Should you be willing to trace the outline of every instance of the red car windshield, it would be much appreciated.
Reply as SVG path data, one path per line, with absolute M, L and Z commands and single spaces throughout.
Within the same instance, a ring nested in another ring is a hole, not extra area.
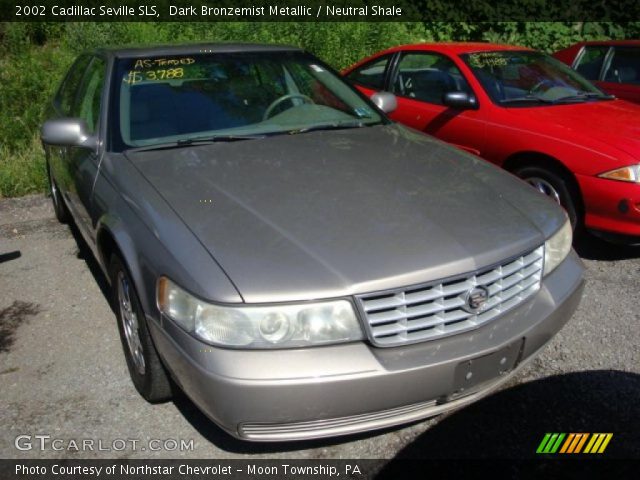
M 611 98 L 579 74 L 564 64 L 547 55 L 532 51 L 507 51 L 482 52 L 460 55 L 464 62 L 468 65 L 487 93 L 495 103 L 506 106 L 572 103 Z

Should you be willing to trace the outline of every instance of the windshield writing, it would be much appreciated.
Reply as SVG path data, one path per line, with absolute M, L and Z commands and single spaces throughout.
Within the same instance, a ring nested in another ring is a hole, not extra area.
M 466 54 L 462 57 L 494 102 L 504 105 L 541 105 L 553 103 L 567 103 L 606 99 L 608 97 L 582 76 L 564 64 L 542 53 L 531 51 L 493 51 Z
M 226 135 L 256 137 L 261 135 L 314 130 L 317 126 L 352 127 L 355 119 L 360 127 L 379 123 L 383 120 L 373 107 L 340 78 L 310 56 L 296 52 L 269 52 L 265 53 L 227 53 L 120 60 L 117 68 L 119 141 L 124 149 Z

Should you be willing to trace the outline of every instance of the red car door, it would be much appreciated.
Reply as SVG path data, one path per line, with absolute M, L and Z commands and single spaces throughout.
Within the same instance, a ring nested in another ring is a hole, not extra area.
M 452 59 L 440 53 L 421 51 L 407 51 L 402 53 L 393 71 L 388 74 L 390 89 L 398 98 L 398 108 L 389 116 L 394 120 L 429 134 L 471 153 L 482 155 L 485 138 L 485 126 L 481 109 L 456 109 L 443 105 L 443 98 L 446 93 L 454 91 L 463 91 L 473 96 L 473 92 L 466 79 Z
M 398 108 L 389 116 L 394 120 L 439 138 L 475 155 L 481 155 L 484 142 L 484 126 L 481 110 L 459 110 L 444 106 L 442 100 L 445 91 L 463 91 L 473 93 L 465 77 L 451 59 L 439 53 L 413 51 L 401 53 L 391 53 L 377 57 L 359 66 L 347 74 L 347 78 L 363 93 L 370 96 L 379 91 L 388 90 L 396 94 L 398 101 Z

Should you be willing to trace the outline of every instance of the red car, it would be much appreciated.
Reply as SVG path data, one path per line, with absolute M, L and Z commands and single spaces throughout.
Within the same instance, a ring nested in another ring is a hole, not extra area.
M 604 90 L 624 100 L 640 103 L 640 40 L 627 40 L 623 41 L 602 41 L 582 42 L 553 54 L 556 58 L 571 66 L 586 78 L 592 81 Z
M 608 239 L 628 243 L 640 243 L 640 106 L 607 95 L 566 65 L 550 56 L 527 48 L 481 43 L 441 43 L 401 46 L 381 52 L 361 61 L 343 72 L 367 96 L 379 91 L 393 92 L 397 99 L 397 108 L 389 115 L 395 120 L 473 153 L 514 173 L 564 206 L 575 228 L 585 227 Z M 394 103 L 385 98 L 384 107 Z

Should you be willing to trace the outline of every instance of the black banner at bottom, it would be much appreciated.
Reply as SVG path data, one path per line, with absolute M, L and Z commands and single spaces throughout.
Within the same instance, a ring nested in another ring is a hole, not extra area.
M 391 479 L 418 478 L 486 478 L 489 474 L 493 478 L 534 479 L 557 478 L 561 475 L 563 479 L 608 478 L 624 479 L 638 478 L 639 460 L 574 459 L 570 460 L 545 459 L 537 460 L 413 460 L 409 459 L 375 460 L 333 460 L 319 459 L 297 460 L 263 460 L 259 459 L 227 460 L 186 460 L 182 459 L 162 460 L 72 460 L 68 459 L 52 460 L 18 460 L 0 459 L 0 480 L 25 479 L 55 479 L 68 480 L 103 479 L 131 480 L 150 479 L 178 479 L 182 480 L 201 479 L 231 479 L 235 480 L 256 479 Z

